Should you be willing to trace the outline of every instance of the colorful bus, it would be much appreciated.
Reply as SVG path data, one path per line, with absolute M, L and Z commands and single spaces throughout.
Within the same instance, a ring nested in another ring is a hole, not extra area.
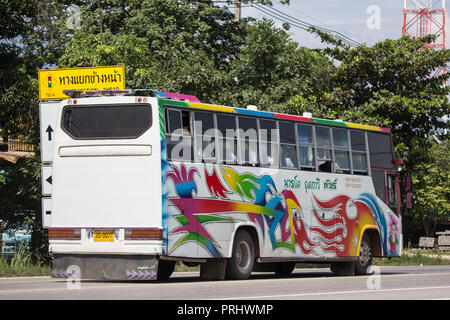
M 401 255 L 402 247 L 401 213 L 397 165 L 390 130 L 380 127 L 313 118 L 310 113 L 299 116 L 260 111 L 256 107 L 236 108 L 202 103 L 192 96 L 154 91 L 123 90 L 114 92 L 67 92 L 73 97 L 54 105 L 58 109 L 57 124 L 54 133 L 51 214 L 48 218 L 49 250 L 53 257 L 53 277 L 68 277 L 76 268 L 84 279 L 168 279 L 178 260 L 190 266 L 199 264 L 201 276 L 210 279 L 247 279 L 253 271 L 267 271 L 286 276 L 301 262 L 328 263 L 336 274 L 366 274 L 374 257 L 391 257 Z

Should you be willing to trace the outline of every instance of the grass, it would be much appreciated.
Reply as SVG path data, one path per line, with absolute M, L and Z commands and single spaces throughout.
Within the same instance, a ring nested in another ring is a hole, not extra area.
M 175 266 L 174 272 L 196 272 L 200 271 L 200 265 L 192 267 L 189 267 L 184 264 L 183 263 L 178 261 Z
M 16 253 L 12 259 L 9 259 L 5 256 L 0 256 L 0 277 L 30 276 L 46 276 L 50 275 L 51 270 L 50 265 L 38 257 L 37 259 L 33 259 L 32 255 L 25 246 L 22 246 L 17 249 Z
M 386 265 L 387 266 L 396 266 L 419 265 L 450 265 L 450 260 L 442 258 L 442 252 L 436 251 L 426 252 L 428 251 L 418 251 L 404 250 L 404 251 L 401 257 L 388 259 L 388 258 L 374 258 L 374 264 L 380 266 Z

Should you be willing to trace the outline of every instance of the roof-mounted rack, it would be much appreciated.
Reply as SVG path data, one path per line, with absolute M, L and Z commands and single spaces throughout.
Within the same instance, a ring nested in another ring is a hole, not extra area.
M 167 92 L 163 92 L 158 90 L 150 89 L 119 89 L 117 90 L 93 90 L 89 91 L 69 90 L 64 90 L 63 93 L 68 96 L 72 98 L 96 97 L 107 96 L 149 96 L 158 98 L 184 101 L 195 102 L 201 102 L 198 98 L 192 95 L 181 94 L 177 93 Z

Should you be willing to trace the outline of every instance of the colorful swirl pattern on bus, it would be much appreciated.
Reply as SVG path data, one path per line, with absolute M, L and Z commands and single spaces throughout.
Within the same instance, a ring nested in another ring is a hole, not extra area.
M 167 197 L 167 201 L 177 209 L 178 213 L 174 217 L 180 225 L 169 231 L 169 235 L 183 234 L 170 250 L 172 251 L 186 243 L 194 241 L 205 248 L 212 257 L 223 257 L 214 235 L 205 228 L 205 224 L 213 222 L 234 223 L 233 213 L 245 213 L 250 221 L 259 227 L 264 241 L 269 241 L 273 250 L 284 248 L 297 255 L 306 256 L 319 248 L 323 252 L 328 252 L 338 257 L 359 256 L 359 241 L 365 226 L 376 226 L 379 232 L 384 253 L 392 253 L 398 242 L 398 235 L 395 231 L 395 226 L 399 223 L 390 218 L 389 229 L 383 214 L 374 197 L 365 192 L 354 200 L 345 195 L 334 196 L 330 199 L 320 199 L 312 194 L 312 200 L 314 204 L 313 217 L 317 223 L 309 225 L 302 212 L 302 205 L 292 190 L 279 190 L 270 175 L 257 176 L 250 173 L 239 173 L 230 167 L 223 166 L 210 172 L 205 168 L 203 175 L 194 167 L 187 169 L 184 164 L 171 165 L 164 178 L 165 183 L 173 182 L 178 197 Z M 194 177 L 203 178 L 209 190 L 210 197 L 199 197 L 197 183 Z M 332 217 L 327 219 L 320 216 L 319 212 L 330 212 Z M 231 200 L 231 195 L 238 195 L 241 200 Z

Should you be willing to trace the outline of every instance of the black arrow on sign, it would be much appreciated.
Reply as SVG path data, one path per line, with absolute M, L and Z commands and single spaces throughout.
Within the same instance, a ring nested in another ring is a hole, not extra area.
M 52 140 L 51 135 L 53 131 L 53 130 L 50 125 L 49 125 L 47 129 L 46 130 L 47 134 L 48 132 L 48 140 L 50 141 Z
M 52 176 L 51 176 L 47 179 L 46 180 L 48 183 L 52 184 Z

